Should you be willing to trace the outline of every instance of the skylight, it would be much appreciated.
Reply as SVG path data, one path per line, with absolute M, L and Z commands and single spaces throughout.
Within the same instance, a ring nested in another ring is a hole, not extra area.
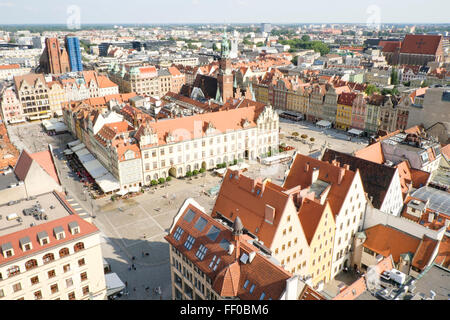
M 266 294 L 263 292 L 260 297 L 259 300 L 263 300 Z
M 230 244 L 230 242 L 228 240 L 224 239 L 222 239 L 220 243 L 220 247 L 227 251 L 228 251 Z
M 174 234 L 174 240 L 175 238 L 178 242 L 180 239 L 180 238 L 184 231 L 181 227 L 178 227 L 175 233 Z
M 254 284 L 250 287 L 250 291 L 248 292 L 252 293 L 253 293 L 253 292 L 255 288 L 255 284 Z
M 196 256 L 199 260 L 203 260 L 205 256 L 208 249 L 209 248 L 206 248 L 202 243 L 199 248 L 196 254 Z
M 216 241 L 217 238 L 220 232 L 220 229 L 215 226 L 211 226 L 207 234 L 207 237 L 212 241 Z
M 219 257 L 218 259 L 216 255 L 215 254 L 212 260 L 209 265 L 209 268 L 213 270 L 214 271 L 216 271 L 217 267 L 220 262 L 221 259 Z
M 184 242 L 184 246 L 185 246 L 187 250 L 190 250 L 192 247 L 195 241 L 195 238 L 190 235 L 189 235 L 185 243 Z
M 199 231 L 202 232 L 205 227 L 207 223 L 207 220 L 205 218 L 201 217 L 200 217 L 196 223 L 194 227 Z
M 190 223 L 191 221 L 192 223 L 192 221 L 195 216 L 195 212 L 193 210 L 189 209 L 187 213 L 185 214 L 184 219 L 185 220 Z
M 249 283 L 249 280 L 246 280 L 243 286 L 244 289 L 246 289 Z

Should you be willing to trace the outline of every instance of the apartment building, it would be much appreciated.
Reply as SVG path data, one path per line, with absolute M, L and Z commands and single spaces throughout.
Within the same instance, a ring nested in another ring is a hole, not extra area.
M 55 192 L 41 195 L 34 200 L 23 200 L 11 206 L 2 206 L 2 213 L 7 218 L 1 220 L 0 244 L 1 248 L 0 263 L 0 300 L 104 300 L 106 296 L 106 288 L 101 247 L 100 231 L 93 224 L 83 219 L 73 210 L 65 199 L 63 194 Z M 40 209 L 45 209 L 45 217 L 41 220 L 34 212 Z M 17 223 L 19 219 L 23 223 Z
M 176 67 L 171 67 L 167 69 L 161 69 L 157 70 L 155 66 L 144 66 L 140 67 L 123 65 L 119 66 L 118 64 L 109 66 L 108 75 L 113 82 L 119 85 L 119 90 L 126 93 L 135 92 L 140 95 L 155 96 L 164 96 L 168 91 L 178 90 L 177 94 L 180 90 L 185 77 L 178 72 Z
M 6 65 L 0 65 L 0 81 L 7 80 L 13 80 L 14 76 L 19 76 L 30 73 L 31 69 L 32 68 L 23 68 L 18 64 L 10 64 Z
M 282 268 L 271 258 L 270 251 L 262 244 L 247 233 L 239 217 L 235 217 L 233 224 L 227 224 L 222 221 L 211 218 L 195 200 L 189 198 L 185 201 L 175 217 L 169 232 L 165 239 L 169 243 L 171 268 L 172 298 L 176 300 L 290 300 L 304 299 L 307 295 L 311 299 L 324 299 L 297 276 L 293 276 Z
M 316 198 L 328 200 L 333 214 L 336 227 L 334 236 L 333 253 L 330 278 L 332 278 L 345 267 L 351 266 L 351 258 L 352 240 L 355 234 L 362 228 L 363 218 L 367 202 L 359 170 L 351 171 L 349 165 L 340 166 L 338 162 L 334 160 L 330 163 L 302 155 L 297 153 L 291 165 L 283 187 L 289 189 L 299 186 L 303 189 L 313 190 Z
M 272 107 L 267 106 L 262 110 L 250 105 L 249 107 L 207 113 L 155 122 L 145 122 L 137 130 L 135 137 L 138 142 L 142 155 L 143 172 L 145 184 L 149 184 L 153 180 L 171 175 L 177 177 L 184 177 L 188 171 L 215 168 L 217 164 L 234 162 L 234 160 L 253 159 L 260 155 L 278 151 L 278 145 L 279 117 Z
M 9 88 L 5 88 L 0 92 L 1 94 L 0 106 L 3 117 L 2 116 L 3 120 L 7 123 L 15 123 L 24 122 L 25 118 L 23 114 L 22 104 L 20 102 L 17 98 L 14 88 L 10 87 Z
M 350 170 L 354 171 L 359 170 L 365 191 L 374 208 L 393 215 L 398 216 L 402 209 L 403 205 L 402 186 L 401 188 L 399 169 L 394 167 L 389 166 L 362 159 L 357 157 L 330 149 L 326 149 L 322 157 L 322 161 L 332 162 L 334 160 L 338 162 L 342 165 L 346 164 L 350 166 Z
M 338 98 L 337 104 L 336 123 L 336 127 L 343 130 L 347 130 L 351 128 L 352 124 L 352 115 L 353 103 L 357 96 L 357 94 L 353 92 L 345 93 L 340 94 Z
M 51 113 L 49 101 L 48 90 L 44 76 L 41 74 L 30 74 L 14 77 L 15 90 L 22 105 L 23 113 L 27 120 L 36 120 L 51 117 Z
M 301 203 L 301 199 L 297 197 L 296 190 L 285 190 L 267 180 L 257 179 L 253 180 L 236 171 L 228 170 L 225 175 L 213 209 L 212 216 L 232 222 L 237 215 L 241 219 L 245 229 L 256 237 L 271 251 L 274 258 L 278 260 L 283 267 L 290 272 L 305 277 L 309 274 L 310 250 L 298 212 L 298 207 Z

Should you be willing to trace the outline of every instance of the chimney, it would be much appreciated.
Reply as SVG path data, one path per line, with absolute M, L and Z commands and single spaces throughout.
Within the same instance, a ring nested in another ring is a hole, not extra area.
M 348 164 L 344 164 L 343 168 L 347 170 L 350 170 L 350 165 Z
M 344 177 L 345 173 L 345 168 L 340 168 L 339 170 L 338 181 L 338 185 L 340 185 Z
M 248 263 L 251 263 L 255 256 L 256 256 L 256 252 L 254 251 L 252 252 L 250 252 L 249 255 Z
M 428 222 L 432 223 L 434 219 L 434 213 L 430 212 L 428 215 Z
M 228 253 L 230 255 L 233 253 L 234 249 L 234 244 L 230 244 L 229 246 Z
M 315 183 L 317 180 L 319 176 L 319 168 L 313 168 L 312 177 L 312 179 L 311 184 Z
M 308 161 L 305 165 L 305 172 L 308 172 L 309 170 L 309 163 Z
M 275 208 L 271 206 L 268 204 L 266 204 L 265 209 L 265 222 L 272 224 L 273 224 L 275 216 Z
M 243 229 L 244 229 L 241 219 L 237 216 L 233 224 L 233 230 L 232 234 L 234 239 L 236 243 L 235 257 L 235 261 L 238 261 L 240 254 L 240 245 L 241 237 L 243 233 Z

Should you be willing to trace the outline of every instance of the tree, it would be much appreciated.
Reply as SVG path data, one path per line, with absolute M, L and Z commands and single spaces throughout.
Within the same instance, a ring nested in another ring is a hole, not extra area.
M 202 167 L 199 171 L 201 173 L 207 172 L 206 171 L 206 169 Z
M 398 71 L 394 68 L 393 67 L 391 74 L 391 84 L 396 85 L 400 84 L 399 83 L 398 75 Z
M 212 51 L 218 51 L 218 48 L 216 44 L 217 43 L 213 43 L 212 49 L 214 50 Z
M 295 56 L 292 60 L 291 62 L 293 62 L 291 63 L 297 66 L 298 66 L 298 56 Z
M 428 87 L 429 85 L 430 84 L 426 81 L 423 81 L 421 85 L 421 88 Z
M 158 183 L 161 184 L 163 184 L 165 182 L 165 178 L 162 177 L 158 179 Z
M 165 182 L 170 182 L 172 179 L 171 175 L 170 177 L 169 175 L 165 180 L 167 181 Z
M 234 159 L 233 161 L 233 165 L 236 165 L 238 161 L 236 160 L 238 159 Z
M 244 38 L 243 43 L 245 45 L 252 45 L 253 44 L 250 40 L 249 42 L 249 38 Z
M 192 177 L 193 173 L 191 171 L 187 171 L 186 173 L 186 177 Z
M 297 137 L 299 136 L 299 133 L 297 132 L 292 132 L 292 136 Z
M 376 86 L 372 84 L 368 84 L 364 92 L 368 95 L 370 96 L 371 95 L 375 93 L 376 92 L 380 92 L 380 91 Z
M 259 47 L 263 47 L 264 45 L 264 43 L 263 42 L 260 42 L 256 43 L 256 46 Z
M 156 186 L 158 183 L 158 181 L 156 180 L 151 180 L 151 184 L 152 186 Z
M 195 176 L 199 174 L 199 171 L 198 170 L 194 170 L 193 173 L 194 177 Z
M 307 139 L 308 136 L 306 134 L 302 134 L 301 137 L 303 139 Z
M 308 35 L 303 35 L 301 38 L 302 41 L 306 42 L 310 41 L 310 36 Z
M 315 140 L 314 136 L 313 138 L 312 136 L 310 139 L 311 142 L 314 142 Z

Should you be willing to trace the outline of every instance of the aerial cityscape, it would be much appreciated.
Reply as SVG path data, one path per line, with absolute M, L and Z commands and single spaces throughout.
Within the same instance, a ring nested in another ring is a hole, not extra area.
M 320 5 L 295 1 L 203 0 L 132 1 L 127 5 L 114 1 L 42 1 L 39 7 L 33 1 L 0 1 L 0 300 L 180 300 L 176 313 L 183 316 L 205 315 L 217 319 L 220 313 L 270 315 L 270 300 L 450 300 L 450 18 L 450 3 L 433 0 L 426 6 L 414 1 L 360 3 L 324 1 Z M 222 310 L 194 307 L 199 300 L 217 300 L 229 303 Z M 246 305 L 232 305 L 241 300 L 256 302 Z

